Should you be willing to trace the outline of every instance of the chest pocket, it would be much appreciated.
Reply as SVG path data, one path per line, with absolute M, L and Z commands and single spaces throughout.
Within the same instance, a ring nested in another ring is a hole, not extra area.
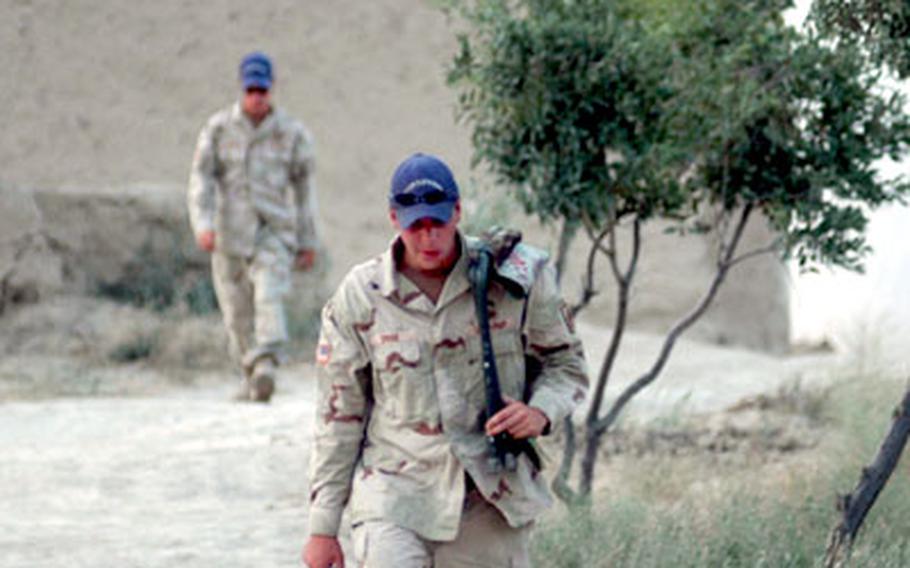
M 221 182 L 220 189 L 234 198 L 246 191 L 244 182 L 246 168 L 245 164 L 247 150 L 245 139 L 236 133 L 227 130 L 222 132 L 217 142 L 217 162 L 216 166 L 217 174 Z
M 225 132 L 218 141 L 217 157 L 225 169 L 229 170 L 233 168 L 242 168 L 246 157 L 246 143 L 242 138 Z
M 387 342 L 373 348 L 374 394 L 378 408 L 392 418 L 405 422 L 435 418 L 438 414 L 432 372 L 427 355 L 423 353 L 420 342 L 413 340 Z
M 285 136 L 276 135 L 258 142 L 255 147 L 258 167 L 256 172 L 273 187 L 280 190 L 288 183 L 291 158 L 291 148 Z

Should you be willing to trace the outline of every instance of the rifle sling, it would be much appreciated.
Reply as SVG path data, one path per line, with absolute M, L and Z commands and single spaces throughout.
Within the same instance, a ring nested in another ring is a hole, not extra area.
M 481 247 L 473 259 L 469 273 L 474 300 L 482 348 L 487 420 L 506 406 L 502 396 L 491 336 L 489 321 L 488 302 L 488 293 L 493 254 L 487 247 Z M 523 453 L 527 454 L 534 466 L 539 470 L 541 466 L 540 458 L 529 439 L 515 440 L 507 431 L 488 438 L 495 461 L 507 470 L 515 470 L 517 456 Z

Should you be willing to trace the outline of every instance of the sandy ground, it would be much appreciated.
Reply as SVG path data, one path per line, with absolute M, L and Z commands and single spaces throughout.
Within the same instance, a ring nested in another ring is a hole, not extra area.
M 0 564 L 5 568 L 46 566 L 197 567 L 299 566 L 298 554 L 306 532 L 307 472 L 314 394 L 313 367 L 303 363 L 283 369 L 279 392 L 271 406 L 231 403 L 232 383 L 222 374 L 209 372 L 190 387 L 167 386 L 167 378 L 146 368 L 140 374 L 144 383 L 158 383 L 161 391 L 137 396 L 81 397 L 31 401 L 14 399 L 0 405 Z M 831 376 L 823 370 L 834 363 L 832 356 L 776 358 L 682 341 L 663 377 L 630 408 L 629 417 L 641 419 L 717 411 L 749 396 L 773 391 L 796 378 L 815 385 Z M 630 333 L 625 357 L 619 361 L 616 381 L 607 392 L 612 396 L 645 366 L 660 346 L 655 336 Z M 599 361 L 605 330 L 582 322 L 579 329 L 592 361 Z M 116 367 L 96 379 L 101 383 L 118 380 Z M 132 367 L 124 366 L 119 374 L 129 374 Z
M 165 567 L 170 566 L 296 566 L 305 527 L 305 468 L 309 447 L 307 426 L 312 420 L 311 381 L 284 381 L 282 394 L 270 406 L 230 403 L 226 389 L 185 391 L 162 397 L 134 399 L 67 399 L 36 403 L 7 403 L 0 414 L 0 442 L 4 449 L 0 463 L 0 560 L 2 567 L 83 566 Z M 296 369 L 293 374 L 309 375 L 308 370 Z

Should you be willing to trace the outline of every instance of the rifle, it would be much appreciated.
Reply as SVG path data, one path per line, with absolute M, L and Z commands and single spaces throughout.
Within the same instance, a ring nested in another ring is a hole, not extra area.
M 469 272 L 469 278 L 472 288 L 482 347 L 486 405 L 484 422 L 505 407 L 505 402 L 502 396 L 490 331 L 488 307 L 488 292 L 493 252 L 485 245 L 480 247 L 472 261 Z M 530 439 L 515 439 L 506 431 L 493 436 L 486 437 L 491 451 L 489 466 L 495 471 L 502 469 L 513 472 L 517 467 L 517 457 L 522 453 L 526 453 L 534 466 L 539 470 L 541 466 L 540 458 Z

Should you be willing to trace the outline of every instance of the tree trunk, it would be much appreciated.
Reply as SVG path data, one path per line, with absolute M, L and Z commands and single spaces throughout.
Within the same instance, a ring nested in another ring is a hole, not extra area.
M 561 279 L 565 270 L 565 265 L 571 243 L 573 241 L 579 226 L 578 222 L 567 219 L 565 219 L 562 227 L 560 233 L 556 257 L 554 263 L 556 272 L 557 284 L 561 283 Z
M 611 232 L 610 261 L 617 287 L 617 311 L 611 341 L 601 366 L 592 401 L 585 423 L 585 445 L 582 459 L 579 495 L 582 499 L 588 499 L 593 482 L 594 470 L 601 437 L 597 431 L 596 425 L 608 382 L 620 348 L 626 327 L 629 302 L 629 293 L 636 271 L 641 248 L 641 222 L 636 218 L 633 225 L 631 253 L 628 267 L 625 272 L 621 271 L 618 265 L 616 249 L 615 229 Z
M 629 286 L 629 282 L 620 282 L 617 293 L 618 299 L 616 320 L 614 326 L 612 338 L 600 370 L 591 406 L 585 422 L 584 448 L 581 466 L 581 475 L 579 489 L 579 495 L 585 499 L 590 493 L 596 461 L 596 454 L 599 447 L 600 437 L 596 430 L 596 425 L 608 381 L 620 347 L 626 326 Z
M 841 567 L 849 557 L 852 544 L 868 513 L 897 465 L 910 433 L 910 388 L 908 388 L 900 405 L 895 411 L 891 428 L 884 440 L 873 463 L 862 470 L 860 479 L 853 492 L 838 499 L 838 508 L 842 513 L 842 517 L 830 534 L 825 561 L 825 568 Z

